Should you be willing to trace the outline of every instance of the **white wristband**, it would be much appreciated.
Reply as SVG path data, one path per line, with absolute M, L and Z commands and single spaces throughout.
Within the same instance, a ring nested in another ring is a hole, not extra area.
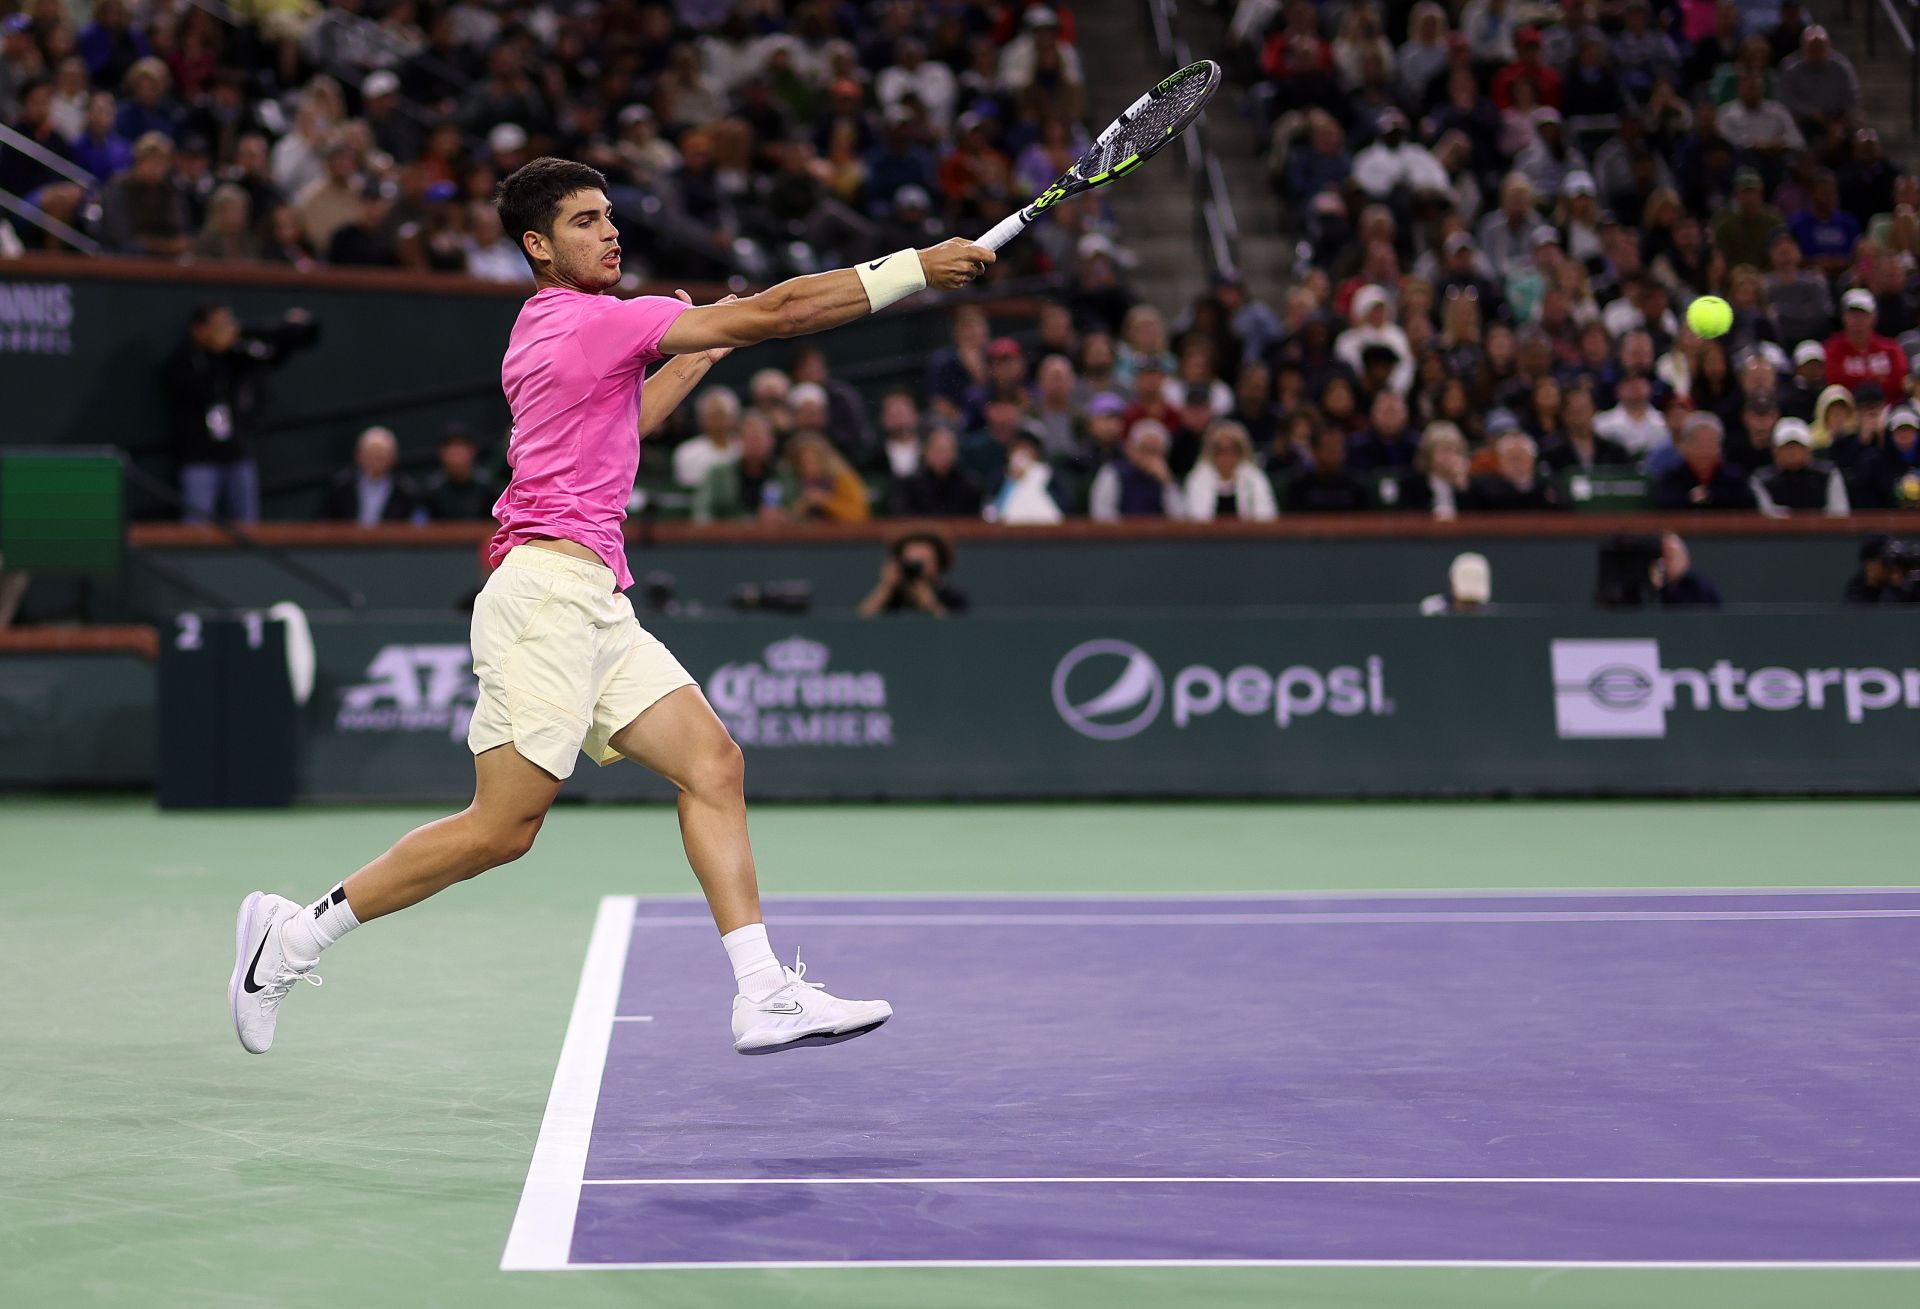
M 869 262 L 856 264 L 855 269 L 868 295 L 871 312 L 877 312 L 897 301 L 924 289 L 926 285 L 925 274 L 916 250 L 908 248 Z

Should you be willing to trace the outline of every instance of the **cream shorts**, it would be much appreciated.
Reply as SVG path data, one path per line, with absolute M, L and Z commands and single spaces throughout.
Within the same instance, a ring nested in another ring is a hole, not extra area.
M 467 739 L 475 755 L 510 742 L 524 757 L 558 779 L 569 777 L 581 750 L 601 766 L 620 758 L 607 744 L 614 735 L 668 693 L 696 682 L 661 642 L 640 627 L 627 597 L 614 589 L 615 576 L 608 567 L 535 546 L 513 547 L 479 594 L 473 610 L 471 645 L 479 691 Z

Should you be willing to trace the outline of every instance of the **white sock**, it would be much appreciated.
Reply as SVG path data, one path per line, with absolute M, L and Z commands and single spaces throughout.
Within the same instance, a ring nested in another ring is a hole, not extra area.
M 341 884 L 299 913 L 287 919 L 282 927 L 283 947 L 291 957 L 304 961 L 316 960 L 322 951 L 359 925 Z
M 772 953 L 764 924 L 754 923 L 723 935 L 720 941 L 728 954 L 739 992 L 751 1000 L 758 1001 L 772 994 L 786 984 L 785 972 Z

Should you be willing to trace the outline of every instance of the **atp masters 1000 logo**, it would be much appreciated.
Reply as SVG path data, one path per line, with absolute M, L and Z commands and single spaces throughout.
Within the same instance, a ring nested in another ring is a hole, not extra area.
M 712 674 L 705 685 L 707 697 L 740 745 L 772 748 L 795 747 L 882 747 L 894 745 L 893 723 L 888 710 L 885 676 L 874 670 L 852 671 L 832 669 L 828 646 L 796 635 L 766 646 L 759 661 L 725 664 Z
M 344 689 L 335 719 L 336 730 L 343 732 L 388 733 L 438 732 L 460 741 L 466 736 L 478 690 L 468 644 L 384 645 L 369 663 L 364 682 Z

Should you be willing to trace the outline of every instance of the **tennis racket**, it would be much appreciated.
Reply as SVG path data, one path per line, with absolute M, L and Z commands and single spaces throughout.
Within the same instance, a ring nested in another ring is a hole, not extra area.
M 1026 206 L 1005 219 L 980 238 L 978 244 L 997 251 L 1059 201 L 1108 185 L 1131 172 L 1166 146 L 1195 121 L 1222 83 L 1222 70 L 1214 61 L 1202 60 L 1176 71 L 1134 102 L 1108 126 L 1074 165 Z

